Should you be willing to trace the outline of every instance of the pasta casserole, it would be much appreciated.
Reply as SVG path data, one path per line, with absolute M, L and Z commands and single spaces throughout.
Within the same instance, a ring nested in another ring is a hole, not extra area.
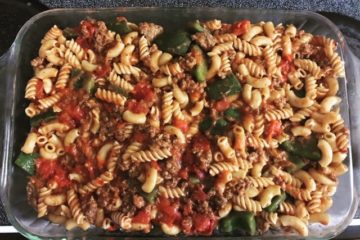
M 35 73 L 26 85 L 25 97 L 30 102 L 24 111 L 30 119 L 31 129 L 15 163 L 30 174 L 27 186 L 28 203 L 36 210 L 38 218 L 45 218 L 54 224 L 62 224 L 68 230 L 78 227 L 85 230 L 95 226 L 109 231 L 140 232 L 149 233 L 158 229 L 167 235 L 200 235 L 227 234 L 262 235 L 270 229 L 292 231 L 302 236 L 308 236 L 308 224 L 328 224 L 331 220 L 327 212 L 332 205 L 332 197 L 336 191 L 339 176 L 347 172 L 346 159 L 349 142 L 349 131 L 340 115 L 339 78 L 344 77 L 344 66 L 335 41 L 325 36 L 313 35 L 293 26 L 266 22 L 252 23 L 248 19 L 228 24 L 216 19 L 202 22 L 195 20 L 182 29 L 165 29 L 158 24 L 149 22 L 133 23 L 121 16 L 106 22 L 89 18 L 81 21 L 78 26 L 60 28 L 55 25 L 44 35 L 36 58 L 30 61 Z

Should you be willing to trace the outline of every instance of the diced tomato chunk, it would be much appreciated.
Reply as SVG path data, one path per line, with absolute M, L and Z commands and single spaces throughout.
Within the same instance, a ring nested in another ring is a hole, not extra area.
M 278 136 L 282 133 L 282 125 L 280 120 L 273 120 L 268 124 L 266 129 L 265 132 L 265 136 L 268 138 L 270 138 Z
M 189 170 L 188 168 L 185 168 L 181 169 L 178 173 L 178 174 L 180 177 L 181 178 L 187 180 L 189 177 Z
M 159 171 L 161 170 L 161 168 L 158 163 L 157 161 L 151 161 L 150 164 L 151 167 Z
M 181 220 L 181 214 L 179 211 L 179 204 L 175 203 L 171 203 L 169 199 L 161 197 L 160 198 L 157 204 L 157 207 L 159 211 L 159 215 L 158 215 L 160 222 L 166 223 L 167 224 L 171 226 L 180 222 Z
M 230 107 L 230 102 L 225 99 L 215 102 L 215 107 L 214 105 L 215 109 L 219 112 L 222 112 L 226 110 Z
M 134 141 L 141 143 L 145 142 L 147 137 L 146 136 L 145 134 L 138 132 L 137 131 L 134 135 L 133 140 L 134 138 Z
M 178 118 L 174 117 L 176 118 L 173 118 L 173 125 L 178 128 L 184 133 L 186 133 L 188 130 L 188 122 L 186 120 L 182 120 Z
M 210 141 L 204 135 L 200 134 L 199 134 L 195 136 L 192 142 L 193 142 L 193 149 L 199 149 L 203 151 L 210 151 Z
M 193 192 L 192 197 L 192 198 L 197 200 L 199 201 L 203 201 L 207 200 L 207 195 L 203 190 L 203 189 L 199 187 Z
M 45 96 L 43 85 L 43 82 L 42 81 L 38 81 L 36 85 L 36 98 L 39 99 L 44 98 Z
M 109 73 L 110 73 L 111 69 L 110 63 L 106 62 L 102 65 L 102 66 L 97 68 L 95 72 L 95 75 L 100 78 L 106 77 Z
M 286 82 L 288 78 L 288 73 L 290 72 L 292 65 L 292 57 L 291 55 L 287 55 L 283 57 L 281 61 L 280 66 L 282 77 L 282 82 Z
M 240 21 L 233 24 L 232 27 L 232 33 L 236 35 L 236 36 L 240 36 L 248 32 L 250 28 L 251 24 L 251 22 L 250 21 L 245 19 L 245 20 Z
M 135 99 L 139 100 L 143 100 L 146 102 L 153 102 L 155 99 L 155 94 L 153 88 L 148 83 L 144 82 L 140 82 L 136 84 L 132 92 L 134 96 Z
M 47 180 L 48 179 L 54 174 L 56 166 L 57 166 L 56 161 L 57 160 L 50 160 L 43 158 L 38 158 L 36 161 L 36 171 L 37 175 L 41 177 L 43 180 Z
M 216 226 L 217 221 L 215 217 L 216 216 L 214 216 L 210 214 L 194 214 L 193 217 L 194 227 L 197 234 L 206 235 L 211 235 Z
M 132 219 L 133 224 L 134 223 L 147 224 L 149 223 L 151 218 L 150 219 L 150 214 L 149 212 L 145 210 L 142 210 L 136 214 Z
M 134 113 L 143 113 L 147 114 L 149 111 L 149 105 L 144 101 L 143 100 L 137 101 L 133 99 L 129 101 L 127 101 L 127 106 L 128 110 L 129 110 Z

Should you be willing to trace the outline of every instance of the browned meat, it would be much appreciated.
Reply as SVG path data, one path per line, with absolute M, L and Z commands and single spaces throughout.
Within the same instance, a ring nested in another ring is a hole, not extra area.
M 151 23 L 144 22 L 139 24 L 139 30 L 141 34 L 145 36 L 148 41 L 152 42 L 157 36 L 163 32 L 163 27 L 159 25 L 158 25 Z
M 35 180 L 32 178 L 30 178 L 28 182 L 26 187 L 27 195 L 27 200 L 30 205 L 35 209 L 36 209 L 37 205 L 37 191 L 35 185 Z
M 204 31 L 204 32 L 197 33 L 194 35 L 192 35 L 192 39 L 196 41 L 203 49 L 207 50 L 211 50 L 212 47 L 215 46 L 216 42 L 216 38 L 208 31 Z
M 95 201 L 93 197 L 89 198 L 91 199 L 84 199 L 84 201 L 82 201 L 82 206 L 83 212 L 84 212 L 86 216 L 88 221 L 92 224 L 94 224 L 96 218 L 96 214 L 98 210 L 98 206 L 96 201 Z
M 98 27 L 96 32 L 95 33 L 95 42 L 94 46 L 96 51 L 99 52 L 101 52 L 107 44 L 108 44 L 114 41 L 114 36 L 110 35 L 108 30 L 104 22 L 102 21 L 98 21 L 97 23 Z
M 98 196 L 98 201 L 99 205 L 109 211 L 116 211 L 120 206 L 122 204 L 120 194 L 120 189 L 118 188 L 107 185 L 99 189 L 97 189 L 96 193 Z
M 172 145 L 171 140 L 171 136 L 167 133 L 160 133 L 162 134 L 158 134 L 153 140 L 154 145 L 152 146 L 156 147 L 167 148 L 171 148 Z
M 139 195 L 134 195 L 133 198 L 133 203 L 137 208 L 141 208 L 145 206 L 145 201 L 143 197 Z

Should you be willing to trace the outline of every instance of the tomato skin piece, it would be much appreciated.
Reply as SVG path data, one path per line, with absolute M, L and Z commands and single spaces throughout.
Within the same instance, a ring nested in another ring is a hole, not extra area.
M 189 170 L 188 168 L 185 168 L 181 169 L 178 173 L 179 177 L 185 180 L 187 180 L 189 177 Z
M 100 78 L 106 77 L 109 73 L 110 73 L 111 69 L 110 63 L 106 62 L 102 65 L 102 66 L 97 68 L 95 71 L 95 75 Z
M 149 212 L 145 210 L 142 210 L 136 214 L 132 219 L 132 223 L 135 223 L 146 224 L 150 223 L 151 217 L 150 219 L 150 214 Z
M 173 121 L 173 125 L 178 128 L 184 133 L 185 133 L 188 131 L 189 125 L 188 127 L 188 122 L 186 120 L 182 120 L 178 118 L 174 118 Z
M 203 191 L 201 187 L 199 187 L 193 192 L 192 197 L 192 198 L 197 200 L 199 201 L 203 201 L 207 200 L 208 197 L 207 194 Z
M 210 145 L 210 141 L 204 135 L 200 134 L 199 134 L 195 136 L 193 140 L 193 149 L 198 149 L 204 151 L 210 151 L 211 147 Z
M 142 143 L 146 141 L 146 135 L 142 133 L 136 132 L 134 135 L 133 140 L 137 142 Z
M 36 161 L 36 174 L 42 178 L 43 180 L 47 180 L 48 179 L 54 174 L 56 166 L 56 160 L 50 160 L 43 158 L 38 158 Z
M 287 55 L 283 57 L 281 61 L 280 66 L 282 77 L 282 82 L 286 82 L 288 79 L 288 74 L 290 71 L 292 67 L 292 62 L 293 60 L 291 55 Z
M 133 99 L 127 102 L 127 106 L 128 110 L 129 110 L 134 113 L 142 113 L 147 114 L 149 111 L 149 105 L 145 102 L 143 100 L 137 101 Z
M 215 102 L 214 106 L 215 108 L 218 112 L 222 112 L 226 110 L 230 107 L 230 102 L 225 99 Z
M 217 224 L 217 219 L 211 214 L 200 214 L 198 213 L 193 215 L 193 223 L 195 232 L 200 235 L 211 235 L 215 228 Z
M 179 205 L 175 203 L 171 203 L 169 199 L 162 197 L 160 197 L 158 204 L 157 202 L 157 207 L 159 211 L 159 221 L 167 224 L 170 226 L 172 226 L 174 224 L 178 224 L 181 220 L 181 214 L 179 211 Z
M 159 164 L 158 165 L 157 161 L 151 161 L 150 164 L 151 167 L 159 171 L 161 170 L 161 168 Z
M 245 19 L 245 20 L 240 21 L 233 24 L 231 28 L 232 33 L 236 35 L 236 36 L 240 36 L 248 32 L 251 26 L 251 22 L 249 20 Z
M 265 132 L 265 136 L 268 138 L 270 138 L 278 136 L 282 133 L 282 129 L 281 127 L 282 125 L 280 120 L 273 120 L 268 124 L 266 129 Z
M 154 101 L 155 99 L 155 94 L 153 88 L 148 83 L 144 82 L 140 82 L 136 84 L 132 92 L 133 94 L 135 99 L 139 100 L 143 100 L 150 103 Z
M 37 81 L 36 86 L 36 97 L 37 99 L 41 99 L 45 97 L 44 89 L 43 86 L 43 82 L 41 81 Z

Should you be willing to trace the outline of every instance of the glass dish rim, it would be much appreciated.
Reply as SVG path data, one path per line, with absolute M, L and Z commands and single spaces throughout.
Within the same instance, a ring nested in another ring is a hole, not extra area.
M 10 66 L 6 60 L 10 60 L 18 57 L 20 42 L 25 34 L 33 23 L 45 16 L 73 12 L 90 13 L 88 14 L 114 12 L 119 11 L 119 13 L 126 11 L 130 12 L 139 10 L 150 9 L 162 11 L 190 11 L 209 10 L 214 11 L 218 10 L 245 11 L 250 11 L 265 12 L 272 14 L 282 14 L 291 13 L 314 18 L 324 24 L 331 28 L 336 35 L 341 46 L 339 48 L 340 55 L 344 60 L 345 52 L 349 51 L 345 38 L 336 25 L 329 19 L 315 12 L 304 10 L 267 9 L 261 8 L 256 9 L 250 8 L 209 7 L 161 7 L 155 6 L 153 7 L 126 7 L 104 8 L 59 8 L 47 10 L 37 14 L 31 18 L 22 26 L 9 50 L 0 58 L 0 62 L 6 62 L 5 79 L 6 85 L 9 84 L 6 90 L 10 90 L 11 96 L 13 96 L 15 82 L 11 87 L 9 78 L 12 76 L 9 72 L 14 72 L 18 67 L 18 61 Z M 6 213 L 11 224 L 23 235 L 32 239 L 41 239 L 41 236 L 34 235 L 26 230 L 15 218 L 10 212 L 9 205 L 4 203 L 8 202 L 7 181 L 11 174 L 10 170 L 12 158 L 8 152 L 4 152 L 4 150 L 12 149 L 13 145 L 10 141 L 3 141 L 2 162 L 2 166 L 0 179 L 1 189 L 1 198 L 3 202 Z M 330 234 L 328 238 L 336 236 L 346 228 L 355 214 L 358 203 L 358 199 L 357 190 L 354 183 L 351 144 L 349 150 L 349 166 L 349 171 L 353 194 L 353 199 L 351 208 L 349 208 L 349 215 L 345 216 L 343 226 Z M 14 97 L 7 97 L 4 103 L 5 107 L 3 116 L 4 124 L 3 134 L 4 140 L 12 138 L 15 105 L 13 103 Z M 346 102 L 348 109 L 346 113 L 349 120 L 349 127 L 351 127 L 350 111 L 349 104 L 349 97 L 346 93 Z M 242 238 L 251 239 L 262 236 L 237 236 Z M 296 238 L 299 236 L 288 236 L 284 235 L 283 237 L 290 238 Z M 9 96 L 9 91 L 5 94 Z M 270 236 L 265 236 L 268 238 L 273 238 Z M 343 84 L 347 85 L 347 81 Z

